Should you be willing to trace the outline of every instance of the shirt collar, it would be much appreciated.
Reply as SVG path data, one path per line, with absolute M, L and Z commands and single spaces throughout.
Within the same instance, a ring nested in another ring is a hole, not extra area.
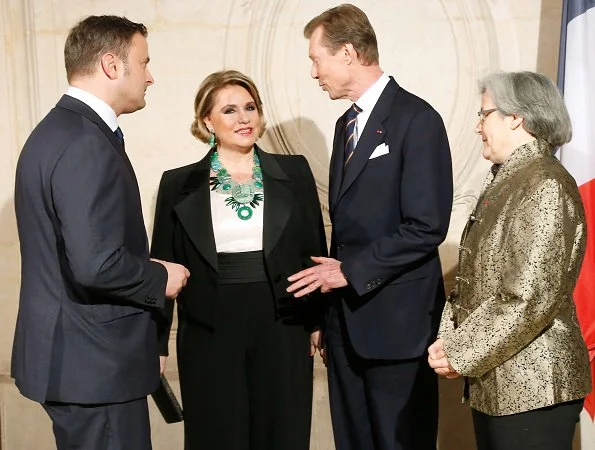
M 383 72 L 381 76 L 376 80 L 372 86 L 367 89 L 364 93 L 355 103 L 365 112 L 370 112 L 376 104 L 384 89 L 389 82 L 390 78 L 387 74 Z
M 118 128 L 117 117 L 113 109 L 109 105 L 99 98 L 89 92 L 70 85 L 65 95 L 68 95 L 79 100 L 84 103 L 96 112 L 105 123 L 109 126 L 112 131 L 114 131 Z

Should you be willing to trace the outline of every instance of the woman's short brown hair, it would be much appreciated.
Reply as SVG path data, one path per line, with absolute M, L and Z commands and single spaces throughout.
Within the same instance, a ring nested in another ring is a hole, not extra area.
M 344 45 L 348 43 L 352 44 L 361 62 L 366 65 L 375 65 L 379 64 L 379 58 L 377 40 L 375 33 L 365 13 L 354 5 L 348 4 L 343 4 L 327 10 L 318 16 L 312 19 L 304 28 L 304 35 L 308 40 L 317 28 L 322 27 L 324 40 L 322 41 L 331 51 L 333 55 Z
M 217 93 L 222 89 L 228 86 L 233 85 L 240 86 L 247 90 L 254 100 L 262 124 L 259 137 L 263 134 L 266 126 L 263 115 L 263 107 L 260 95 L 256 86 L 252 79 L 238 71 L 232 70 L 226 70 L 213 73 L 209 75 L 204 79 L 199 88 L 194 101 L 195 118 L 191 125 L 190 131 L 195 137 L 203 142 L 207 143 L 209 139 L 210 135 L 204 120 L 210 113 L 214 104 Z

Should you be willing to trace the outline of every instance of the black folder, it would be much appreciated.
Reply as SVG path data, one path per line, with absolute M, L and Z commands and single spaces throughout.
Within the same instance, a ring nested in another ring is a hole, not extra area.
M 175 423 L 183 420 L 183 411 L 173 391 L 164 375 L 162 375 L 158 389 L 151 395 L 166 423 Z

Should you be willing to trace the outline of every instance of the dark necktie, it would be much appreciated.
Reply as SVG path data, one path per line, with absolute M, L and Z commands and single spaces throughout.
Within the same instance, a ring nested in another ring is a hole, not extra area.
M 122 130 L 118 126 L 114 132 L 114 133 L 122 145 L 123 148 L 124 146 L 124 136 Z
M 345 140 L 345 167 L 348 164 L 354 152 L 355 146 L 355 132 L 357 119 L 357 115 L 363 110 L 354 103 L 351 108 L 347 112 L 346 117 Z

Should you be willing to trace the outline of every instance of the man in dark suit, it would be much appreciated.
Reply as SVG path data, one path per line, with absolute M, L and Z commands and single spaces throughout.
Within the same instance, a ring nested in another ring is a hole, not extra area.
M 312 61 L 311 74 L 332 99 L 348 99 L 355 102 L 336 124 L 330 171 L 329 205 L 332 223 L 331 258 L 312 258 L 318 265 L 292 276 L 289 290 L 299 297 L 314 291 L 333 292 L 325 333 L 332 421 L 337 450 L 423 450 L 436 448 L 438 403 L 437 380 L 426 362 L 425 349 L 435 338 L 445 299 L 438 250 L 447 233 L 452 202 L 452 175 L 449 145 L 441 117 L 428 103 L 403 89 L 379 68 L 376 36 L 365 14 L 353 5 L 341 5 L 325 12 L 305 25 L 304 34 L 309 40 L 309 55 Z
M 90 16 L 70 30 L 65 46 L 65 66 L 70 87 L 67 93 L 32 132 L 21 153 L 16 173 L 15 206 L 21 247 L 22 267 L 21 293 L 12 355 L 12 374 L 22 395 L 42 404 L 52 420 L 58 449 L 151 449 L 150 432 L 146 396 L 158 387 L 160 365 L 157 345 L 157 325 L 153 314 L 163 307 L 167 298 L 175 298 L 189 275 L 182 265 L 150 260 L 137 182 L 124 148 L 123 135 L 117 123 L 117 116 L 144 108 L 145 89 L 154 81 L 146 66 L 149 60 L 145 26 L 120 17 L 110 16 Z

